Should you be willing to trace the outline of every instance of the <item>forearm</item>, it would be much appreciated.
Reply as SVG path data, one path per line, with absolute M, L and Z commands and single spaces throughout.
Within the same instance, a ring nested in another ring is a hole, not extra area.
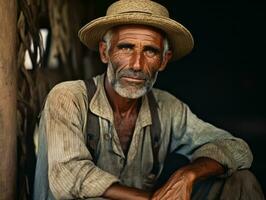
M 194 152 L 192 156 L 192 160 L 196 160 L 201 157 L 207 157 L 217 161 L 218 162 L 226 168 L 226 170 L 224 174 L 226 176 L 230 175 L 235 171 L 239 169 L 245 169 L 250 167 L 252 162 L 253 157 L 249 147 L 246 142 L 239 138 L 235 138 L 231 136 L 230 137 L 232 138 L 222 139 L 218 139 L 210 143 L 204 145 L 199 148 Z
M 210 158 L 204 157 L 202 157 L 195 160 L 191 163 L 190 164 L 185 166 L 178 170 L 178 171 L 182 171 L 183 174 L 188 174 L 188 175 L 193 183 L 198 180 L 200 179 L 204 179 L 213 176 L 215 176 L 223 174 L 225 171 L 224 167 L 218 162 Z
M 147 200 L 150 198 L 150 194 L 139 189 L 134 188 L 121 185 L 117 183 L 114 183 L 104 192 L 103 197 L 110 199 L 117 200 Z

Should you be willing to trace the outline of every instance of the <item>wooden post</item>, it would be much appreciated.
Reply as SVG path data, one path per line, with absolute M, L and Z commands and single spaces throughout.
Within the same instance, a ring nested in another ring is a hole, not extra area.
M 17 57 L 16 44 L 16 38 L 17 8 L 17 0 L 0 0 L 0 62 L 0 200 L 11 200 L 16 199 L 16 173 L 17 159 L 16 136 L 17 132 L 16 113 L 17 87 L 16 82 L 17 76 L 16 61 Z

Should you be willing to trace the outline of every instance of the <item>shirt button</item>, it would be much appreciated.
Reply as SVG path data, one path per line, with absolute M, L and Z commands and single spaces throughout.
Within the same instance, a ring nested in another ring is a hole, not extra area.
M 104 138 L 105 140 L 109 140 L 110 138 L 109 134 L 107 132 L 105 135 L 104 133 Z
M 155 174 L 150 174 L 146 177 L 150 180 L 154 180 L 155 178 Z

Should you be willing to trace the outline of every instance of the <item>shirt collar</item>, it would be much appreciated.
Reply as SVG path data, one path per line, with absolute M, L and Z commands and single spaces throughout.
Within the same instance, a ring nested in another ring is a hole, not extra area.
M 92 113 L 108 120 L 112 123 L 114 123 L 113 116 L 113 111 L 110 105 L 107 97 L 106 94 L 104 86 L 104 74 L 103 74 L 96 77 L 95 77 L 97 88 L 97 89 L 90 103 L 89 107 Z M 137 124 L 138 122 L 142 128 L 148 125 L 152 124 L 152 122 L 148 99 L 147 95 L 142 96 L 142 102 L 141 106 L 137 120 Z

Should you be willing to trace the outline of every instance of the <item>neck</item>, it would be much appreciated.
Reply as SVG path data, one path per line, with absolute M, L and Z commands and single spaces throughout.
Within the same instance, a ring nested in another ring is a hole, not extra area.
M 138 111 L 139 107 L 140 98 L 138 99 L 134 99 L 126 98 L 121 96 L 114 90 L 112 86 L 108 80 L 107 76 L 105 76 L 104 84 L 107 97 L 112 108 L 115 113 L 119 113 L 121 115 L 128 115 Z

